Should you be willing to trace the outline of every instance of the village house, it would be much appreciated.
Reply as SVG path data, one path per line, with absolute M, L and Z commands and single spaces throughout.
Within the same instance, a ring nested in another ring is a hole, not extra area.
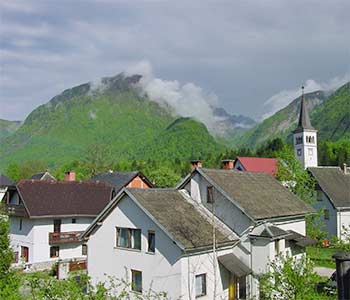
M 15 254 L 15 263 L 21 264 L 25 263 L 26 267 L 47 268 L 57 260 L 86 259 L 86 245 L 80 242 L 79 237 L 82 233 L 115 195 L 119 191 L 104 182 L 84 181 L 76 181 L 74 171 L 67 171 L 64 181 L 51 180 L 45 173 L 36 176 L 37 180 L 23 180 L 19 182 L 14 193 L 7 201 L 10 218 L 10 235 L 11 245 Z M 127 184 L 132 182 L 134 178 L 130 178 Z
M 272 176 L 276 176 L 278 168 L 278 163 L 276 158 L 271 158 L 249 157 L 242 157 L 238 156 L 235 161 L 232 161 L 231 165 L 229 164 L 230 160 L 227 160 L 223 161 L 225 169 L 233 169 L 241 171 L 256 172 L 263 172 Z
M 53 176 L 47 171 L 43 172 L 42 172 L 32 175 L 30 179 L 37 180 L 48 180 L 50 181 L 55 180 L 57 179 Z
M 344 234 L 350 234 L 350 169 L 344 164 L 342 168 L 336 167 L 316 167 L 308 168 L 310 173 L 316 181 L 316 203 L 314 206 L 316 210 L 323 209 L 323 220 L 325 227 L 321 228 L 328 233 L 328 238 L 335 236 L 339 238 L 344 237 Z
M 264 173 L 241 172 L 233 170 L 214 170 L 195 167 L 176 189 L 123 189 L 94 221 L 82 236 L 88 247 L 88 272 L 95 284 L 109 276 L 126 279 L 135 291 L 146 291 L 150 288 L 157 291 L 168 291 L 171 299 L 193 299 L 197 297 L 212 299 L 214 294 L 220 299 L 249 299 L 259 295 L 258 276 L 267 271 L 269 262 L 280 254 L 303 255 L 305 246 L 311 242 L 305 235 L 305 215 L 314 212 L 310 207 L 285 188 L 271 176 Z
M 103 182 L 110 186 L 114 188 L 116 192 L 120 191 L 123 187 L 138 188 L 149 188 L 154 187 L 153 183 L 140 171 L 128 172 L 115 172 L 112 170 L 107 171 L 109 172 L 101 173 L 96 175 L 91 178 L 94 181 L 99 182 Z

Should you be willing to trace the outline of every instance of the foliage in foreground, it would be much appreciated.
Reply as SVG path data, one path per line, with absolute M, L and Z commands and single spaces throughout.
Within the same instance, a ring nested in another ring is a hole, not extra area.
M 28 274 L 25 278 L 23 284 L 23 291 L 22 293 L 23 299 L 32 300 L 49 300 L 53 299 L 58 300 L 118 300 L 127 300 L 131 299 L 140 300 L 168 300 L 166 292 L 156 292 L 152 290 L 144 290 L 140 293 L 131 291 L 131 285 L 125 280 L 116 279 L 116 278 L 110 276 L 106 282 L 100 283 L 93 287 L 87 275 L 83 274 L 73 274 L 68 278 L 63 280 L 59 280 L 44 273 L 37 272 L 37 273 Z
M 261 276 L 260 284 L 261 300 L 270 300 L 274 299 L 283 300 L 313 300 L 320 299 L 316 289 L 316 284 L 320 281 L 320 277 L 314 272 L 314 266 L 311 260 L 304 255 L 302 258 L 298 259 L 291 257 L 281 257 L 270 263 L 270 272 Z

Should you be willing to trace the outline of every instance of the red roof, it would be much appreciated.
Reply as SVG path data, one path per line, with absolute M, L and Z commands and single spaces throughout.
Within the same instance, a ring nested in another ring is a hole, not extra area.
M 275 176 L 277 172 L 277 159 L 275 158 L 268 158 L 248 157 L 237 157 L 237 160 L 242 164 L 246 171 L 251 172 L 263 172 L 273 176 Z

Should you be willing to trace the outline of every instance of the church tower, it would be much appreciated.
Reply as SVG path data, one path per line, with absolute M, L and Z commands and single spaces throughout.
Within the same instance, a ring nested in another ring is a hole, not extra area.
M 307 111 L 304 96 L 304 87 L 302 87 L 302 93 L 300 107 L 300 112 L 298 124 L 297 128 L 293 131 L 294 149 L 296 159 L 300 162 L 305 169 L 309 167 L 318 167 L 317 142 L 317 131 L 311 125 L 310 119 Z

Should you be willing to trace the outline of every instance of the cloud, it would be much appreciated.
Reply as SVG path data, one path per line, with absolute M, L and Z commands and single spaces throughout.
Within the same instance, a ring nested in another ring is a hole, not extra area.
M 185 117 L 192 117 L 202 122 L 207 126 L 209 130 L 214 131 L 215 120 L 211 106 L 217 104 L 218 100 L 215 94 L 206 92 L 200 87 L 190 82 L 183 84 L 176 80 L 163 80 L 154 76 L 152 66 L 149 61 L 143 61 L 128 68 L 126 72 L 127 75 L 135 75 L 133 74 L 143 75 L 138 85 L 147 96 L 152 100 L 164 105 L 165 104 L 173 108 L 176 114 Z
M 262 120 L 267 118 L 286 106 L 295 99 L 301 95 L 301 87 L 293 89 L 287 90 L 283 90 L 272 96 L 264 103 L 264 106 L 268 108 L 269 111 L 262 116 Z M 326 82 L 318 82 L 312 79 L 307 80 L 304 85 L 304 92 L 309 93 L 320 90 L 330 92 L 335 90 L 346 83 L 350 81 L 350 74 L 345 74 L 344 76 L 338 77 L 333 78 Z

